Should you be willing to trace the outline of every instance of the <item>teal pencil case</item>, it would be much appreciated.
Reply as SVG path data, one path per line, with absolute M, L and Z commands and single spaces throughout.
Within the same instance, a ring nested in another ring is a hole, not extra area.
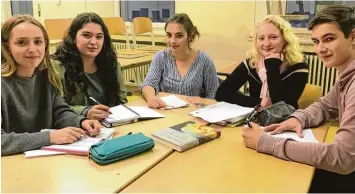
M 99 165 L 104 165 L 108 164 L 127 158 L 146 151 L 151 150 L 155 146 L 154 141 L 150 138 L 146 136 L 141 133 L 137 133 L 135 134 L 127 135 L 112 139 L 101 142 L 92 146 L 91 147 L 89 153 L 89 157 Z

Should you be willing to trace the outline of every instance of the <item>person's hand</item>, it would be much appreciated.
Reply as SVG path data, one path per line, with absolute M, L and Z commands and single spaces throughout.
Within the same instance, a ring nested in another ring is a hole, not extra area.
M 280 133 L 284 131 L 295 131 L 298 135 L 298 136 L 302 138 L 303 137 L 302 130 L 303 130 L 302 123 L 296 118 L 292 117 L 284 121 L 279 124 L 272 124 L 264 128 L 264 131 L 270 132 L 271 130 L 271 134 L 276 134 Z
M 100 120 L 107 118 L 110 113 L 109 107 L 104 105 L 100 105 L 102 104 L 98 105 L 95 105 L 90 108 L 87 114 L 87 116 L 89 119 Z
M 251 122 L 250 124 L 252 128 L 248 127 L 249 126 L 244 126 L 241 131 L 241 135 L 242 135 L 245 146 L 252 149 L 256 149 L 257 145 L 261 135 L 262 135 L 263 131 L 259 125 Z
M 192 104 L 196 107 L 204 107 L 205 105 L 203 101 L 203 98 L 202 98 L 198 96 L 189 96 L 188 98 L 187 96 L 187 101 Z
M 147 100 L 148 106 L 151 108 L 159 109 L 160 108 L 165 108 L 166 106 L 166 104 L 157 96 L 153 96 L 155 97 L 152 97 L 148 99 Z
M 84 135 L 86 134 L 84 130 L 80 128 L 72 127 L 68 127 L 64 128 L 56 130 L 50 132 L 50 143 L 53 144 L 64 144 L 73 143 L 79 139 Z
M 95 136 L 99 134 L 100 134 L 100 133 L 102 126 L 97 120 L 93 120 L 85 119 L 87 120 L 83 120 L 81 124 L 82 128 L 86 131 L 87 131 L 87 135 L 91 136 Z

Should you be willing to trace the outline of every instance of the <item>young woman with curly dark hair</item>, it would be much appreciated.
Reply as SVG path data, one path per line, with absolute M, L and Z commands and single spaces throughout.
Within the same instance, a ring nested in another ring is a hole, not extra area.
M 127 102 L 127 93 L 124 84 L 120 64 L 118 63 L 116 54 L 112 44 L 108 30 L 101 17 L 94 13 L 81 13 L 73 21 L 66 33 L 61 44 L 57 49 L 52 58 L 56 67 L 60 71 L 63 83 L 64 97 L 67 103 L 72 106 L 75 111 L 80 114 L 88 117 L 92 119 L 100 120 L 106 118 L 109 114 L 109 107 Z M 91 97 L 101 104 L 99 106 L 89 98 Z

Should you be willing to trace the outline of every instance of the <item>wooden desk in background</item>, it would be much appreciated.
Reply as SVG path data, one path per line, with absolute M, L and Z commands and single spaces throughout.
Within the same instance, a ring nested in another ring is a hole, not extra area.
M 223 60 L 214 60 L 214 63 L 216 67 L 216 70 L 217 74 L 223 75 L 227 75 L 231 74 L 236 67 L 242 62 L 240 61 Z
M 171 148 L 166 147 L 157 143 L 152 150 L 130 158 L 104 166 L 101 166 L 84 156 L 65 155 L 51 156 L 38 158 L 26 159 L 23 154 L 1 157 L 2 173 L 2 193 L 68 193 L 111 193 L 121 190 L 139 177 L 173 152 Z M 178 115 L 170 111 L 163 111 L 157 110 L 166 116 L 166 118 L 152 120 L 142 121 L 133 124 L 125 125 L 116 128 L 115 136 L 125 135 L 129 132 L 141 132 L 146 135 L 150 136 L 153 131 L 166 128 L 173 125 L 187 121 L 189 116 Z M 144 99 L 142 99 L 132 104 L 137 105 L 145 105 Z
M 288 192 L 307 193 L 313 176 L 314 167 L 294 162 L 285 161 L 266 154 L 258 153 L 254 150 L 245 147 L 241 135 L 241 127 L 235 128 L 223 128 L 221 137 L 217 139 L 182 153 L 175 152 L 122 191 L 125 193 L 144 193 L 148 192 L 157 193 L 167 193 L 169 192 L 186 193 L 236 192 L 234 193 L 245 192 Z M 315 137 L 322 143 L 327 133 L 328 125 L 313 130 Z M 195 109 L 192 105 L 188 108 L 174 110 L 175 113 L 183 115 Z M 191 117 L 190 120 L 199 120 Z

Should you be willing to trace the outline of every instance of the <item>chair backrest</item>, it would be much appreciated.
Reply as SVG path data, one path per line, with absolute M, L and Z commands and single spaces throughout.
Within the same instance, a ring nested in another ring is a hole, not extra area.
M 125 24 L 123 18 L 119 17 L 104 17 L 102 18 L 107 27 L 109 31 L 110 35 L 119 35 L 126 34 L 126 29 Z
M 319 86 L 311 84 L 306 84 L 305 88 L 301 96 L 298 101 L 299 108 L 302 109 L 303 109 L 307 107 L 311 104 L 318 100 L 322 95 L 322 88 Z
M 134 31 L 136 35 L 145 33 L 152 32 L 152 20 L 148 17 L 137 17 L 133 19 L 133 23 Z
M 135 36 L 140 34 L 149 33 L 150 33 L 152 41 L 152 45 L 155 46 L 154 36 L 153 32 L 152 21 L 149 17 L 135 17 L 133 20 L 133 33 L 132 33 L 134 48 L 137 48 L 136 40 Z
M 50 40 L 51 39 L 62 39 L 66 32 L 68 28 L 71 24 L 73 20 L 72 18 L 68 18 L 66 19 L 45 19 L 44 21 L 44 25 L 48 34 Z

